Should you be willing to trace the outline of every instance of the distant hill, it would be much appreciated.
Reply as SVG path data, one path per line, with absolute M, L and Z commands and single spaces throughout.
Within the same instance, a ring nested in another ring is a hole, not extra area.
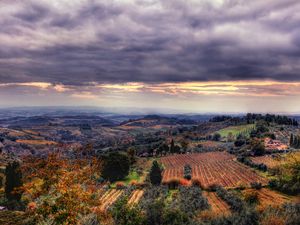
M 158 115 L 146 115 L 146 116 L 136 119 L 132 119 L 125 121 L 120 124 L 122 126 L 130 126 L 145 127 L 149 127 L 159 125 L 190 125 L 197 124 L 197 122 L 193 120 L 187 119 L 181 119 L 174 117 L 170 117 Z

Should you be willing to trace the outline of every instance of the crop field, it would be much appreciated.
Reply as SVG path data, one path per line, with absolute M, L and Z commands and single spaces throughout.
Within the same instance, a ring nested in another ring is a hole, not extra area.
M 228 127 L 220 130 L 216 132 L 218 133 L 223 137 L 227 137 L 229 133 L 232 133 L 232 135 L 236 136 L 240 134 L 242 134 L 246 136 L 248 136 L 251 131 L 252 130 L 256 127 L 255 126 L 254 124 L 246 124 L 248 125 L 232 126 Z
M 211 212 L 215 215 L 220 215 L 218 216 L 224 215 L 228 215 L 230 212 L 230 208 L 227 203 L 223 201 L 223 200 L 219 198 L 215 192 L 208 192 L 204 191 L 203 194 L 207 199 L 209 204 L 211 207 Z
M 144 191 L 142 190 L 134 190 L 131 194 L 128 200 L 128 204 L 131 205 L 133 205 L 138 204 L 144 193 Z
M 164 165 L 165 169 L 163 173 L 163 183 L 167 183 L 175 179 L 183 179 L 183 169 L 184 165 L 189 164 L 192 168 L 192 179 L 196 180 L 200 183 L 203 188 L 208 188 L 213 185 L 220 185 L 224 187 L 236 187 L 241 185 L 245 186 L 249 186 L 251 182 L 259 182 L 263 184 L 267 184 L 267 179 L 260 176 L 248 167 L 234 160 L 233 156 L 227 153 L 223 152 L 211 152 L 207 153 L 190 154 L 182 155 L 175 155 L 164 157 L 161 160 L 162 164 Z
M 279 206 L 285 203 L 293 201 L 294 200 L 289 197 L 286 197 L 286 196 L 275 191 L 270 190 L 266 188 L 263 188 L 259 190 L 255 190 L 255 191 L 258 195 L 259 205 L 259 207 L 266 208 L 270 206 Z M 248 190 L 244 190 L 243 193 L 244 195 L 252 191 L 251 189 L 246 189 Z
M 18 143 L 21 143 L 31 145 L 56 145 L 57 143 L 53 141 L 41 140 L 22 140 L 20 139 L 15 141 Z
M 101 211 L 105 211 L 119 199 L 119 197 L 121 197 L 124 192 L 123 190 L 112 189 L 107 191 L 103 194 L 103 196 L 98 200 L 101 202 L 100 209 Z

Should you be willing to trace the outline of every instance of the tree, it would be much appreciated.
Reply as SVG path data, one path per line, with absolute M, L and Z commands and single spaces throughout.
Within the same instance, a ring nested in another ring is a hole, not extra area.
M 126 177 L 129 173 L 130 165 L 130 161 L 127 155 L 123 153 L 117 152 L 113 152 L 102 157 L 103 160 L 102 177 L 112 182 L 118 180 L 120 180 Z
M 222 136 L 218 133 L 216 133 L 214 134 L 212 139 L 215 141 L 220 141 L 221 137 Z
M 165 154 L 169 151 L 169 147 L 168 146 L 166 143 L 162 143 L 164 144 L 160 145 L 156 152 L 157 155 L 161 155 Z
M 188 147 L 189 143 L 184 139 L 182 139 L 180 143 L 181 146 L 184 151 L 186 151 Z
M 251 150 L 254 154 L 256 156 L 260 156 L 265 154 L 265 147 L 263 142 L 258 139 L 257 140 L 253 140 L 253 142 L 251 144 L 252 148 Z
M 17 189 L 21 187 L 23 185 L 22 180 L 22 173 L 20 167 L 20 163 L 16 161 L 12 161 L 14 162 L 10 162 L 6 167 L 5 172 L 6 179 L 5 188 L 5 192 L 7 199 L 11 200 L 15 200 L 19 201 L 21 198 L 22 194 Z
M 170 148 L 170 153 L 175 153 L 175 146 L 173 138 L 171 141 Z
M 290 143 L 289 141 L 291 147 L 292 146 L 293 146 L 294 141 L 294 137 L 292 133 L 291 132 L 290 139 Z
M 134 164 L 136 161 L 136 151 L 133 147 L 129 147 L 131 148 L 128 148 L 127 153 L 128 156 L 131 164 Z
M 186 164 L 184 167 L 184 178 L 188 180 L 191 180 L 192 176 L 192 167 L 190 165 Z
M 154 160 L 152 165 L 149 176 L 150 176 L 150 180 L 151 184 L 155 185 L 159 185 L 161 183 L 162 177 L 162 170 L 160 166 L 156 160 Z
M 229 132 L 227 136 L 227 142 L 233 142 L 234 140 L 234 136 L 232 132 Z

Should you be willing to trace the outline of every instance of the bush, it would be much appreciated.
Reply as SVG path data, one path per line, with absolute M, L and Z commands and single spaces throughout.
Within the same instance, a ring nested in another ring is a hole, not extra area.
M 151 201 L 147 206 L 145 211 L 146 213 L 146 221 L 147 225 L 159 225 L 163 224 L 163 217 L 165 205 L 163 200 L 160 199 L 160 200 Z
M 251 182 L 250 184 L 252 188 L 256 189 L 257 190 L 261 189 L 262 188 L 262 184 L 259 182 Z
M 244 209 L 244 205 L 242 200 L 235 195 L 231 193 L 230 193 L 226 190 L 220 186 L 219 185 L 216 189 L 217 195 L 225 201 L 230 207 L 233 211 L 235 211 L 239 212 L 243 210 Z
M 192 186 L 196 186 L 197 187 L 202 188 L 202 183 L 201 185 L 200 179 L 193 178 L 191 182 L 192 182 Z
M 116 182 L 116 189 L 120 189 L 118 190 L 123 189 L 125 188 L 125 183 L 120 181 L 118 182 Z
M 169 180 L 165 183 L 163 184 L 167 184 L 170 189 L 174 189 L 178 187 L 180 183 L 180 179 L 176 178 L 173 178 Z
M 257 191 L 248 191 L 247 193 L 246 191 L 244 198 L 245 196 L 245 201 L 251 204 L 258 203 L 259 199 L 258 200 L 258 195 Z
M 213 141 L 220 141 L 221 137 L 222 136 L 218 133 L 215 133 L 212 138 Z
M 100 225 L 100 223 L 99 222 L 96 214 L 91 213 L 91 214 L 86 215 L 81 217 L 80 222 L 81 225 Z
M 192 167 L 191 166 L 187 164 L 187 165 L 184 166 L 184 178 L 188 180 L 191 180 L 192 176 Z
M 145 220 L 139 209 L 135 208 L 137 207 L 132 207 L 128 206 L 127 202 L 128 202 L 126 197 L 122 197 L 121 199 L 117 200 L 117 201 L 112 209 L 112 213 L 114 221 L 116 225 L 143 225 L 145 224 Z
M 237 160 L 242 163 L 253 168 L 260 170 L 264 172 L 268 170 L 266 169 L 268 169 L 266 165 L 262 163 L 258 164 L 254 163 L 253 161 L 248 158 L 239 156 L 238 158 L 237 156 Z
M 185 225 L 189 223 L 189 219 L 188 215 L 181 211 L 176 209 L 170 209 L 166 210 L 163 216 L 163 225 Z
M 186 179 L 181 179 L 180 178 L 179 183 L 181 186 L 186 186 L 190 185 L 190 182 Z
M 179 207 L 181 211 L 189 215 L 192 215 L 202 210 L 210 208 L 209 207 L 209 206 L 206 198 L 202 196 L 201 188 L 193 186 L 187 187 L 182 186 L 182 187 L 179 188 Z

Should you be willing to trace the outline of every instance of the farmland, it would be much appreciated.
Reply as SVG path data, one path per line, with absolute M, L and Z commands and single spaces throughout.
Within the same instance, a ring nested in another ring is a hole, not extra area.
M 23 180 L 21 204 L 24 204 L 23 213 L 16 217 L 37 219 L 42 224 L 89 224 L 94 221 L 107 225 L 128 225 L 127 220 L 138 219 L 138 225 L 174 225 L 173 218 L 182 220 L 179 225 L 189 224 L 186 219 L 196 225 L 212 225 L 216 221 L 230 221 L 229 224 L 251 224 L 252 217 L 258 222 L 267 219 L 268 207 L 286 209 L 284 204 L 288 203 L 291 210 L 297 210 L 294 206 L 298 192 L 297 164 L 299 158 L 297 149 L 288 149 L 289 154 L 281 151 L 272 152 L 254 148 L 256 143 L 262 143 L 267 136 L 273 136 L 270 131 L 279 132 L 286 136 L 288 131 L 294 131 L 296 137 L 298 128 L 268 125 L 269 131 L 260 132 L 254 126 L 259 124 L 251 120 L 252 126 L 243 121 L 238 125 L 237 120 L 221 122 L 207 122 L 199 123 L 183 125 L 185 121 L 180 119 L 155 116 L 146 116 L 139 119 L 135 117 L 115 125 L 95 125 L 94 121 L 103 121 L 96 117 L 72 120 L 50 119 L 51 125 L 35 124 L 30 126 L 32 118 L 24 127 L 9 126 L 9 121 L 5 121 L 7 128 L 0 128 L 0 147 L 3 151 L 0 155 L 1 169 L 0 180 L 2 184 L 0 199 L 5 207 L 12 207 L 5 202 L 6 169 L 18 158 L 21 170 L 12 171 L 22 174 Z M 14 212 L 19 209 L 17 204 L 12 208 L 7 208 L 7 216 L 2 214 L 0 219 L 5 225 L 15 221 Z M 232 132 L 231 138 L 213 138 L 220 129 L 227 132 Z M 243 135 L 237 138 L 238 132 L 247 132 L 253 128 L 251 136 Z M 254 210 L 263 214 L 255 218 Z M 295 215 L 294 211 L 287 211 L 286 215 Z
M 142 190 L 134 190 L 131 194 L 129 198 L 128 203 L 130 205 L 138 204 L 144 193 L 144 191 Z
M 56 145 L 57 143 L 53 141 L 41 140 L 24 140 L 20 139 L 15 142 L 20 143 L 31 145 Z
M 264 155 L 266 156 L 255 157 L 251 157 L 251 160 L 255 163 L 259 164 L 261 163 L 265 164 L 268 168 L 274 168 L 280 165 L 284 164 L 284 158 L 282 156 L 278 155 Z
M 100 203 L 100 210 L 103 211 L 107 210 L 110 206 L 114 204 L 115 201 L 123 194 L 123 190 L 121 190 L 111 189 L 103 194 L 101 198 L 99 199 Z
M 246 125 L 234 126 L 230 126 L 225 128 L 218 131 L 216 132 L 218 133 L 223 137 L 227 137 L 229 133 L 232 133 L 232 135 L 236 136 L 240 134 L 248 136 L 252 129 L 253 130 L 255 127 L 256 126 L 252 124 L 248 124 Z
M 266 188 L 263 188 L 259 190 L 255 190 L 249 189 L 242 191 L 243 195 L 246 195 L 252 192 L 252 193 L 256 193 L 258 197 L 258 203 L 260 208 L 266 208 L 272 206 L 278 207 L 285 203 L 287 203 L 292 201 L 295 200 L 291 198 L 277 192 L 270 190 Z
M 218 216 L 224 215 L 228 215 L 230 212 L 230 208 L 227 203 L 220 199 L 215 192 L 203 192 L 203 194 L 207 199 L 211 207 L 210 209 L 213 214 L 216 215 L 220 215 Z
M 210 153 L 193 154 L 179 155 L 175 155 L 161 158 L 161 162 L 165 167 L 163 174 L 163 182 L 167 183 L 175 179 L 183 179 L 183 165 L 189 164 L 192 168 L 192 180 L 198 180 L 203 188 L 208 188 L 213 185 L 220 185 L 226 187 L 236 187 L 240 185 L 249 186 L 251 182 L 260 182 L 266 185 L 267 180 L 256 173 L 247 167 L 234 160 L 234 157 L 224 152 L 208 152 Z

